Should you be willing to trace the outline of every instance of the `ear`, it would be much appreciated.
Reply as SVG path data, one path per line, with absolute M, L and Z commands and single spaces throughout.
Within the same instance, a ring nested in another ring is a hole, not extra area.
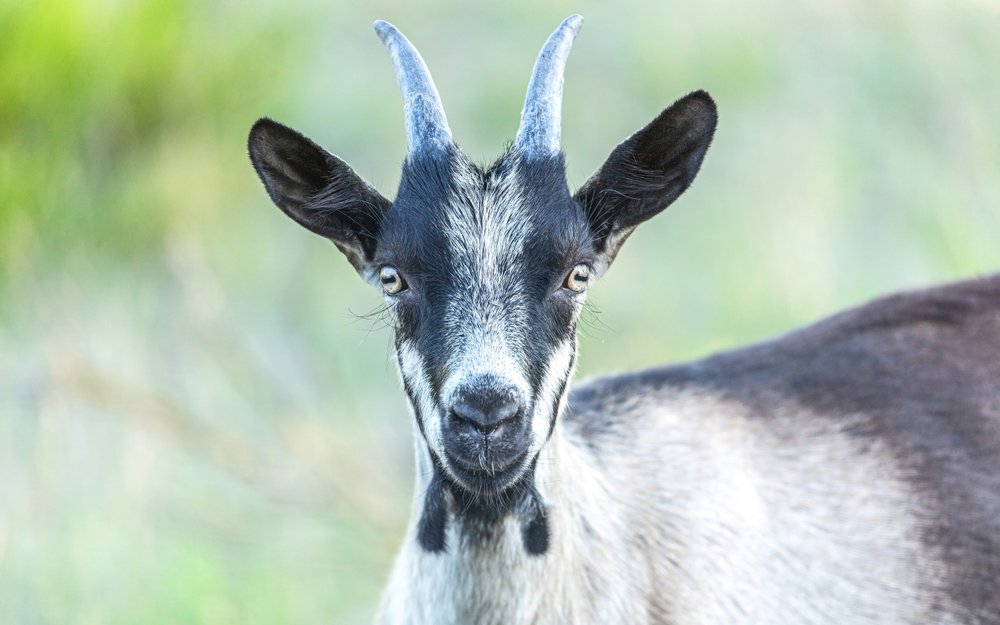
M 377 237 L 383 215 L 392 204 L 363 180 L 344 162 L 299 133 L 270 119 L 262 118 L 254 124 L 249 134 L 248 149 L 251 161 L 272 200 L 284 213 L 309 230 L 333 241 L 362 275 L 368 273 L 374 258 Z
M 573 196 L 586 212 L 598 251 L 610 262 L 626 238 L 638 224 L 654 216 L 676 200 L 690 185 L 699 169 L 713 136 L 717 121 L 716 104 L 705 91 L 696 91 L 679 100 L 658 115 L 653 121 L 620 144 L 601 167 Z

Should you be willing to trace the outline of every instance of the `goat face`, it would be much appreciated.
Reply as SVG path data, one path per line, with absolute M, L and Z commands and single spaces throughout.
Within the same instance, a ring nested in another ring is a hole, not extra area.
M 517 139 L 505 155 L 487 169 L 474 166 L 453 143 L 436 93 L 420 57 L 397 30 L 381 22 L 376 27 L 393 56 L 406 104 L 409 150 L 395 201 L 384 198 L 340 160 L 293 130 L 267 119 L 259 120 L 250 132 L 249 151 L 255 168 L 273 201 L 299 224 L 333 241 L 365 279 L 382 289 L 394 327 L 396 354 L 404 385 L 435 470 L 434 492 L 441 490 L 496 510 L 531 483 L 532 467 L 553 430 L 576 359 L 575 327 L 589 284 L 604 272 L 633 228 L 670 204 L 687 188 L 699 168 L 716 126 L 715 104 L 705 92 L 695 92 L 678 101 L 617 147 L 596 174 L 572 196 L 567 186 L 563 157 L 558 148 L 560 95 L 562 65 L 580 18 L 570 18 L 554 33 L 538 58 Z
M 434 460 L 454 483 L 485 498 L 497 495 L 521 478 L 550 434 L 573 365 L 575 350 L 575 325 L 596 253 L 585 215 L 568 194 L 560 158 L 528 163 L 512 152 L 484 171 L 474 166 L 456 151 L 447 158 L 407 162 L 397 199 L 381 224 L 375 262 L 396 331 L 396 352 L 405 387 Z

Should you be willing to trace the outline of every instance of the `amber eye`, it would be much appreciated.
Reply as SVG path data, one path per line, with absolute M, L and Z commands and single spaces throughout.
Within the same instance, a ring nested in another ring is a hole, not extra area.
M 575 266 L 567 276 L 563 286 L 565 288 L 578 293 L 582 293 L 588 287 L 591 271 L 590 265 L 582 263 Z
M 384 292 L 391 295 L 400 293 L 408 287 L 398 271 L 398 270 L 390 266 L 385 266 L 380 269 L 379 278 Z

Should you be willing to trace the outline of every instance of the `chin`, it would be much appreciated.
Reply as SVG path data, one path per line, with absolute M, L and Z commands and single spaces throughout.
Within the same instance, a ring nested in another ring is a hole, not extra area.
M 511 499 L 508 495 L 523 485 L 532 481 L 532 464 L 528 457 L 528 449 L 506 464 L 501 468 L 483 469 L 479 467 L 471 468 L 468 463 L 445 454 L 442 464 L 451 491 L 456 498 L 494 507 Z

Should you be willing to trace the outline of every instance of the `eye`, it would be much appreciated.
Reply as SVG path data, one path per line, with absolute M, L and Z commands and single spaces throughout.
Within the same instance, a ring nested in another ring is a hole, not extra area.
M 591 273 L 591 269 L 589 265 L 582 263 L 576 265 L 568 274 L 564 283 L 563 287 L 577 293 L 582 293 L 587 289 Z
M 385 293 L 392 295 L 400 293 L 408 287 L 398 271 L 398 270 L 390 266 L 385 266 L 380 269 L 379 276 L 380 282 Z

